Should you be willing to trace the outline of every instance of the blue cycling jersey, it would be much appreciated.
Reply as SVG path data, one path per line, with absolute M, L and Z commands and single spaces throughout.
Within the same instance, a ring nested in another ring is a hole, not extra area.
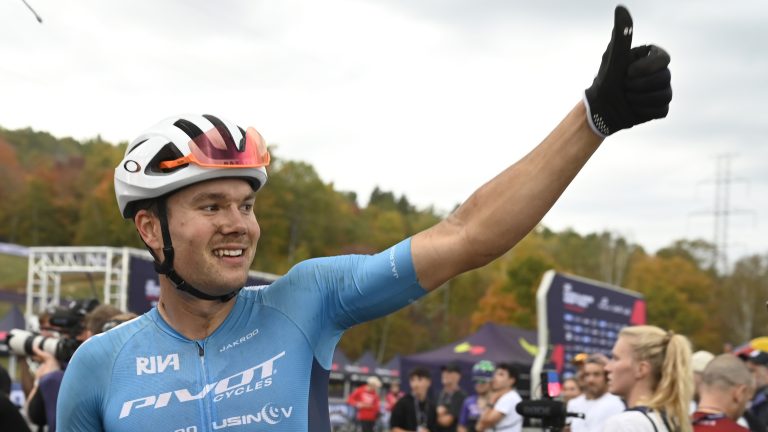
M 57 422 L 59 431 L 165 431 L 169 432 L 238 431 L 328 431 L 328 377 L 334 349 L 344 330 L 356 324 L 385 315 L 406 305 L 426 293 L 417 282 L 408 239 L 379 254 L 370 256 L 352 255 L 313 259 L 300 263 L 269 286 L 244 288 L 237 296 L 232 310 L 220 327 L 204 340 L 191 340 L 178 333 L 163 320 L 156 308 L 136 319 L 90 339 L 77 350 L 66 371 L 58 399 Z

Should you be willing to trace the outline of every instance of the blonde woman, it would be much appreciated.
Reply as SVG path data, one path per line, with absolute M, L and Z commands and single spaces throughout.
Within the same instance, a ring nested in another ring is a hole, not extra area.
M 612 351 L 612 357 L 606 367 L 609 379 L 609 391 L 623 398 L 628 406 L 627 410 L 606 420 L 603 426 L 603 431 L 671 432 L 675 431 L 690 432 L 692 428 L 688 414 L 689 406 L 693 393 L 693 380 L 691 364 L 691 347 L 687 338 L 654 326 L 634 326 L 624 328 L 620 333 Z

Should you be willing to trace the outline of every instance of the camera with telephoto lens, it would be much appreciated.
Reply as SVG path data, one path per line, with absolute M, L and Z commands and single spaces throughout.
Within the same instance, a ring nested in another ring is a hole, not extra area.
M 565 403 L 554 399 L 560 395 L 561 390 L 561 386 L 558 373 L 554 371 L 546 371 L 541 373 L 541 386 L 543 395 L 542 399 L 536 400 L 521 401 L 516 405 L 516 410 L 521 416 L 531 419 L 539 419 L 543 430 L 554 432 L 562 431 L 565 426 L 566 417 L 575 417 L 584 418 L 584 414 L 567 412 Z
M 52 355 L 60 362 L 66 362 L 70 360 L 75 351 L 82 342 L 75 338 L 85 329 L 84 322 L 85 315 L 98 305 L 98 300 L 94 299 L 72 301 L 68 306 L 55 308 L 49 318 L 50 325 L 60 333 L 61 337 L 50 337 L 44 336 L 37 332 L 19 329 L 13 329 L 8 332 L 5 342 L 12 353 L 24 356 L 34 355 L 33 346 Z

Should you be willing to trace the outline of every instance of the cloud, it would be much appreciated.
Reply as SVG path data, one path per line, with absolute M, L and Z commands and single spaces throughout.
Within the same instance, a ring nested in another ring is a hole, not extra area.
M 495 174 L 531 150 L 576 103 L 593 78 L 611 32 L 614 3 L 600 0 L 537 2 L 489 0 L 354 1 L 208 2 L 171 1 L 39 2 L 34 5 L 45 21 L 40 26 L 20 2 L 0 2 L 0 50 L 5 58 L 0 68 L 0 125 L 7 128 L 32 127 L 58 135 L 86 138 L 99 134 L 111 141 L 126 141 L 161 118 L 183 112 L 208 112 L 257 127 L 282 157 L 307 161 L 339 189 L 356 191 L 364 203 L 374 186 L 404 194 L 416 205 L 448 211 Z M 635 20 L 635 43 L 657 43 L 671 53 L 674 96 L 669 118 L 614 135 L 606 142 L 543 222 L 555 228 L 569 226 L 583 232 L 610 228 L 629 233 L 651 250 L 684 236 L 711 238 L 713 218 L 689 216 L 692 212 L 714 206 L 714 190 L 699 184 L 714 177 L 717 155 L 732 154 L 732 175 L 749 181 L 731 185 L 731 206 L 755 211 L 756 223 L 735 214 L 730 217 L 733 247 L 739 253 L 764 252 L 768 217 L 767 127 L 762 105 L 768 98 L 768 47 L 761 41 L 768 5 L 756 0 L 724 4 L 712 0 L 670 2 L 655 0 L 627 4 Z

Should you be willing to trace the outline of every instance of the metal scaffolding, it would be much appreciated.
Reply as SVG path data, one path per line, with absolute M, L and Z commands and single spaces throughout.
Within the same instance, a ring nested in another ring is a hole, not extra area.
M 130 257 L 134 256 L 151 260 L 149 253 L 143 250 L 133 248 L 95 247 L 29 247 L 26 310 L 28 316 L 44 311 L 51 305 L 59 305 L 61 298 L 61 276 L 66 273 L 103 273 L 103 296 L 102 303 L 112 305 L 122 310 L 127 310 L 128 274 Z

